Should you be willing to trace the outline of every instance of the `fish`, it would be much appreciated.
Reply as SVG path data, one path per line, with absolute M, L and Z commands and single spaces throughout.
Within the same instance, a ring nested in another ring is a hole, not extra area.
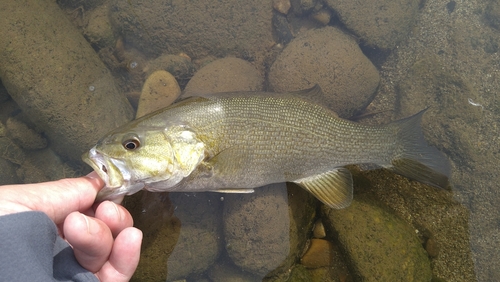
M 320 90 L 317 86 L 310 89 L 287 93 L 253 92 L 216 93 L 208 95 L 190 97 L 128 123 L 112 131 L 97 142 L 95 146 L 82 156 L 83 161 L 90 165 L 105 182 L 105 187 L 98 193 L 96 201 L 122 199 L 143 189 L 154 192 L 196 192 L 251 193 L 256 188 L 272 183 L 293 182 L 309 192 L 326 205 L 336 210 L 349 206 L 353 198 L 353 178 L 346 166 L 354 164 L 369 164 L 389 169 L 397 173 L 420 182 L 442 188 L 447 186 L 450 173 L 450 163 L 446 156 L 436 148 L 426 144 L 420 123 L 425 109 L 410 117 L 383 125 L 367 125 L 340 118 L 327 107 L 307 98 L 316 96 Z

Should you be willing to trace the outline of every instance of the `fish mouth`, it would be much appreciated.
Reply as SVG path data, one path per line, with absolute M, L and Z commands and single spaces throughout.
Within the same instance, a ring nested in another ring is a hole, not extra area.
M 115 160 L 104 155 L 98 152 L 94 146 L 90 151 L 82 156 L 82 160 L 93 168 L 99 176 L 105 183 L 105 186 L 97 193 L 96 202 L 101 202 L 105 200 L 110 200 L 116 203 L 120 203 L 124 196 L 136 193 L 144 187 L 144 183 L 136 183 L 132 184 L 130 180 L 132 175 L 125 169 L 124 163 L 119 160 Z
M 115 187 L 111 187 L 110 185 L 110 181 L 108 173 L 108 169 L 103 155 L 97 152 L 95 147 L 94 147 L 87 152 L 82 155 L 82 160 L 94 169 L 99 176 L 105 183 L 107 188 L 117 188 Z

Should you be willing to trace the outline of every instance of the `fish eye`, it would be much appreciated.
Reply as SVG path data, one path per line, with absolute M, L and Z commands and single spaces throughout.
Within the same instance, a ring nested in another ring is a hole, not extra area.
M 126 150 L 134 150 L 139 148 L 140 146 L 140 140 L 136 138 L 126 139 L 122 144 L 123 146 Z

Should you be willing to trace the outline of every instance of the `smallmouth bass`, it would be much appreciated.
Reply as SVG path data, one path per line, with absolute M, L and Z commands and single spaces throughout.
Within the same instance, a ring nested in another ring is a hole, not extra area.
M 351 164 L 375 164 L 421 182 L 440 187 L 446 187 L 451 166 L 444 154 L 426 144 L 420 126 L 424 110 L 410 117 L 384 125 L 377 126 L 365 125 L 339 118 L 334 112 L 303 97 L 308 91 L 317 93 L 319 86 L 311 89 L 290 93 L 245 92 L 235 93 L 220 93 L 202 97 L 191 97 L 135 120 L 114 130 L 100 140 L 83 158 L 107 184 L 98 194 L 97 201 L 119 199 L 143 189 L 155 192 L 196 192 L 207 191 L 233 193 L 251 193 L 254 188 L 273 183 L 284 182 L 294 182 L 311 193 L 329 207 L 340 209 L 346 207 L 351 203 L 353 195 L 352 175 L 344 166 Z

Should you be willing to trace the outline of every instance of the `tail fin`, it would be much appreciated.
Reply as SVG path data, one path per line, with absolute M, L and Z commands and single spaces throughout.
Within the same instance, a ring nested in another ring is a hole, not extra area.
M 388 168 L 397 173 L 427 184 L 444 188 L 448 185 L 448 181 L 451 170 L 450 162 L 445 155 L 434 147 L 429 146 L 426 142 L 420 125 L 423 115 L 427 109 L 425 109 L 410 117 L 392 123 L 391 126 L 396 126 L 398 129 L 397 137 L 399 145 L 391 162 L 391 166 Z

